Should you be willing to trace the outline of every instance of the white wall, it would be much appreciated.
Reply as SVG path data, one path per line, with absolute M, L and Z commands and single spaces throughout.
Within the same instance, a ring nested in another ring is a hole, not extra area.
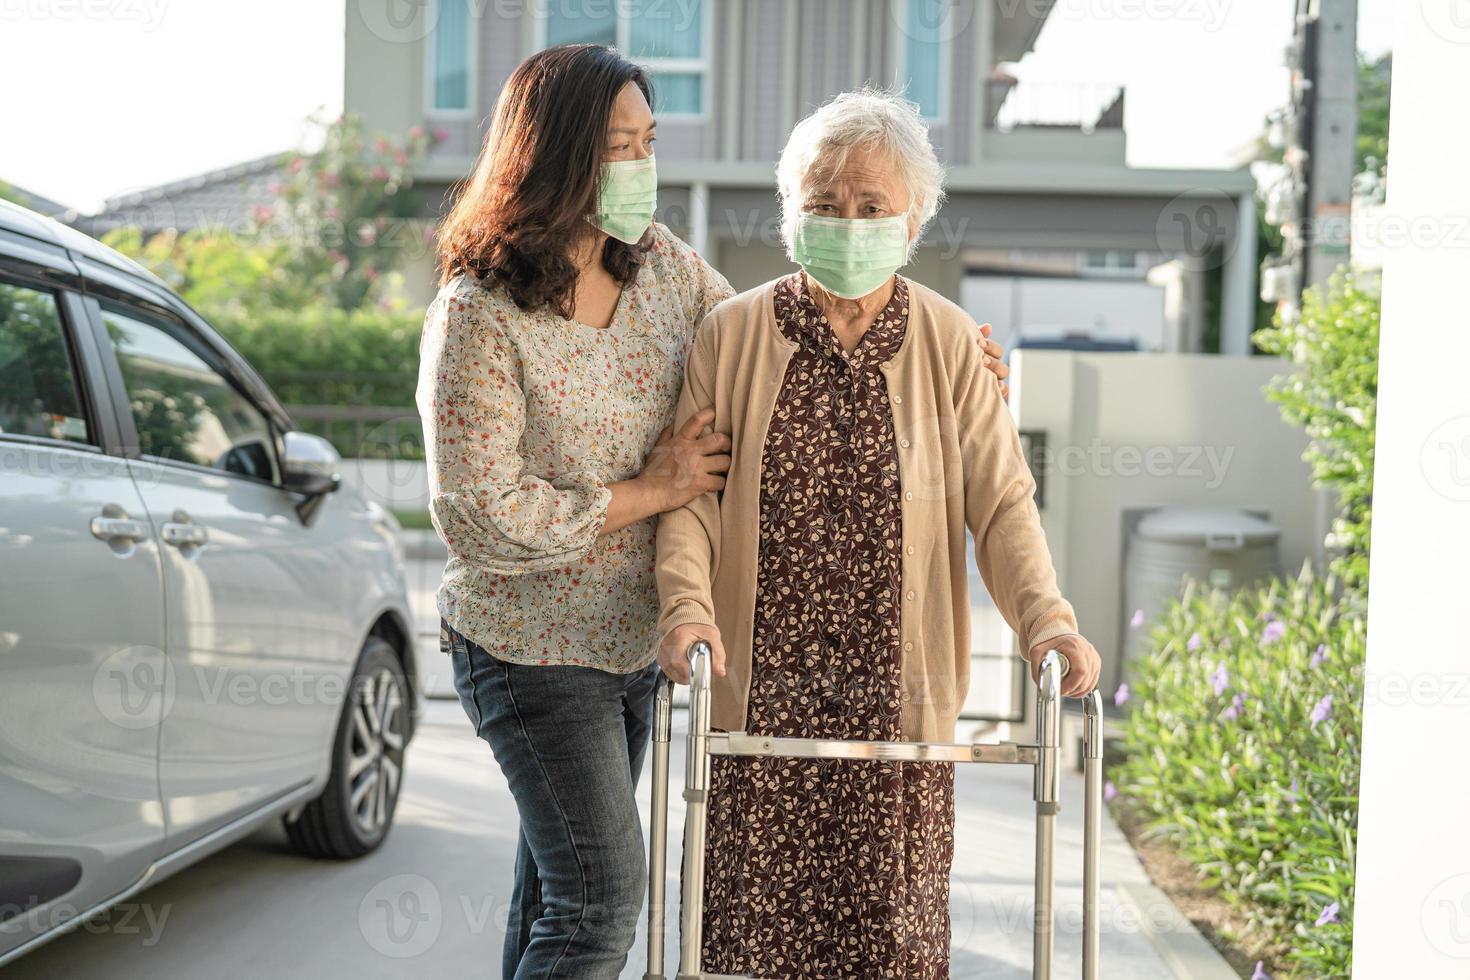
M 1078 278 L 1074 279 L 1000 276 L 966 276 L 961 285 L 961 305 L 979 322 L 991 322 L 995 336 L 1009 351 L 1020 337 L 1057 337 L 1069 332 L 1084 333 L 1096 339 L 1136 340 L 1143 350 L 1163 350 L 1171 346 L 1165 311 L 1165 288 L 1139 279 Z
M 1265 513 L 1281 528 L 1282 566 L 1291 572 L 1319 551 L 1318 493 L 1311 487 L 1309 466 L 1300 458 L 1308 442 L 1302 431 L 1286 424 L 1262 391 L 1273 376 L 1286 372 L 1288 365 L 1274 358 L 1203 355 L 1018 351 L 1013 355 L 1012 408 L 1020 429 L 1045 431 L 1052 465 L 1045 475 L 1043 521 L 1064 594 L 1076 607 L 1082 632 L 1097 645 L 1105 660 L 1104 689 L 1110 693 L 1119 680 L 1116 653 L 1123 618 L 1121 589 L 1125 513 L 1131 509 L 1168 505 L 1234 506 Z

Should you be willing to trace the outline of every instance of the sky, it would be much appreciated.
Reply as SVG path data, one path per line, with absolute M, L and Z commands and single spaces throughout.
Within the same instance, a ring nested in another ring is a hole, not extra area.
M 0 0 L 0 166 L 0 179 L 87 212 L 99 209 L 106 198 L 303 145 L 311 131 L 308 116 L 341 112 L 345 0 Z M 1291 34 L 1291 0 L 1059 0 L 1034 50 L 1016 71 L 1024 80 L 1126 84 L 1130 164 L 1137 167 L 1222 167 L 1238 164 L 1242 149 L 1258 136 L 1265 114 L 1284 101 L 1287 83 L 1282 54 Z M 1359 47 L 1375 55 L 1391 49 L 1392 0 L 1360 0 Z

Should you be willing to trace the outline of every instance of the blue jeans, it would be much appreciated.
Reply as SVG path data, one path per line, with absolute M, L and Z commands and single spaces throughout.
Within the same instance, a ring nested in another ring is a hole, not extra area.
M 650 738 L 657 664 L 623 676 L 588 667 L 523 665 L 500 660 L 446 625 L 456 690 L 477 733 L 489 743 L 517 805 L 520 822 L 513 891 L 502 960 L 504 980 L 617 980 L 632 946 L 646 890 L 647 868 L 635 788 Z

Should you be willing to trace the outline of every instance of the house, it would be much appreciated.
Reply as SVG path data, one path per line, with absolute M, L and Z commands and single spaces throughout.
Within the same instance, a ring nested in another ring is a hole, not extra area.
M 401 133 L 420 125 L 443 136 L 417 171 L 424 200 L 438 205 L 471 168 L 501 86 L 522 58 L 547 45 L 566 42 L 612 43 L 652 70 L 659 103 L 660 217 L 742 289 L 790 270 L 779 243 L 773 165 L 794 122 L 836 93 L 866 84 L 902 87 L 929 119 L 941 159 L 949 169 L 949 198 L 906 273 L 960 302 L 988 294 L 973 278 L 1026 279 L 1039 265 L 1105 288 L 1077 291 L 1075 304 L 1052 315 L 1063 334 L 1092 326 L 1078 317 L 1114 296 L 1119 280 L 1153 281 L 1158 295 L 1142 301 L 1160 307 L 1159 349 L 1198 350 L 1205 328 L 1207 284 L 1218 275 L 1221 350 L 1248 353 L 1256 280 L 1254 182 L 1245 169 L 1173 170 L 1132 168 L 1126 163 L 1125 92 L 1116 86 L 1019 82 L 1009 68 L 1032 49 L 1054 6 L 1053 0 L 565 0 L 542 2 L 354 0 L 347 4 L 344 108 L 380 132 Z M 432 255 L 410 255 L 409 284 L 421 300 L 433 290 Z M 1126 317 L 1140 298 L 1133 288 L 1113 318 Z
M 251 227 L 253 209 L 274 202 L 276 195 L 274 186 L 285 177 L 289 153 L 279 152 L 165 184 L 133 191 L 107 199 L 99 213 L 83 216 L 71 215 L 65 221 L 96 238 L 119 227 L 134 227 L 142 230 L 145 237 L 164 230 L 187 231 L 202 227 L 241 231 Z

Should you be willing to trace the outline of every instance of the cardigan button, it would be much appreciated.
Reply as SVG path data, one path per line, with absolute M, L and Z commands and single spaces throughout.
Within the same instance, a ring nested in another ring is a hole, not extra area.
M 905 449 L 910 448 L 910 441 L 906 439 L 902 439 L 900 442 L 900 446 Z
M 912 699 L 911 694 L 907 692 L 903 692 L 901 696 L 901 701 L 908 704 Z
M 913 501 L 913 495 L 912 491 L 907 491 L 904 496 L 906 501 Z
M 913 643 L 910 641 L 906 641 L 903 645 L 903 649 L 907 652 L 911 652 L 913 649 Z
M 903 400 L 901 394 L 896 393 L 892 395 L 892 402 L 895 404 L 902 404 Z
M 915 553 L 915 549 L 913 545 L 907 545 L 905 551 L 906 549 L 906 554 L 911 556 Z
M 915 593 L 913 590 L 909 590 L 906 594 L 906 599 L 909 601 L 914 601 L 915 597 Z

